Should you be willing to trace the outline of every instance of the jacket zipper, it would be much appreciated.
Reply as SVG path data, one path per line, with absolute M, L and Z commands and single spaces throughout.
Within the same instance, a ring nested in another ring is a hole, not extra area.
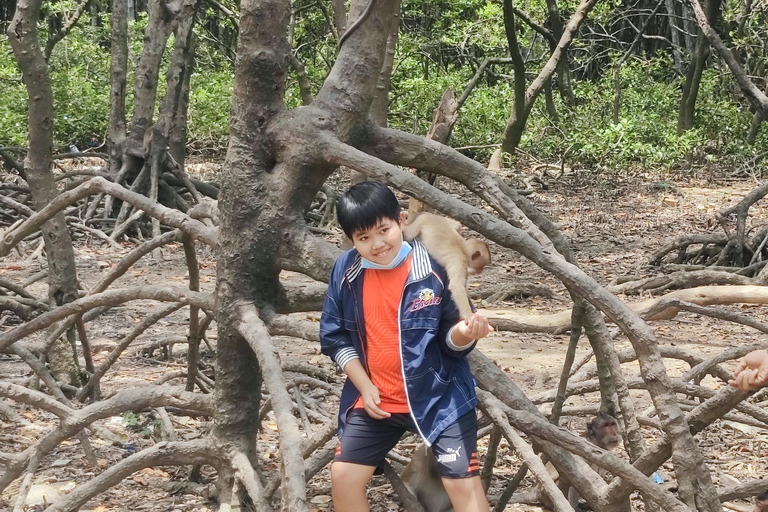
M 399 302 L 397 323 L 398 327 L 398 339 L 400 352 L 401 366 L 401 372 L 403 380 L 404 389 L 406 394 L 406 399 L 410 414 L 418 433 L 428 448 L 431 444 L 426 438 L 417 421 L 411 404 L 405 372 L 404 363 L 402 343 L 401 314 L 403 303 L 403 299 L 405 295 L 405 289 L 412 284 L 426 279 L 430 275 L 428 275 L 417 281 L 413 281 L 407 282 L 403 288 Z

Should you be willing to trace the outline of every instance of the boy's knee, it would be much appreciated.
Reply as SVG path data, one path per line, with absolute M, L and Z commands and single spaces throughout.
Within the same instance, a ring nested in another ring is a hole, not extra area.
M 375 468 L 347 462 L 333 461 L 331 468 L 331 475 L 332 485 L 357 486 L 365 486 L 373 475 Z

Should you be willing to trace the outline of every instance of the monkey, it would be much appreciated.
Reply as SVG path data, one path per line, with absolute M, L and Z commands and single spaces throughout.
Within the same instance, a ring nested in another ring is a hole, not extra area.
M 590 442 L 607 451 L 611 451 L 621 445 L 623 438 L 617 420 L 611 415 L 601 411 L 599 414 L 590 420 L 587 424 L 587 429 L 584 437 Z
M 604 450 L 612 451 L 622 444 L 623 439 L 618 422 L 613 416 L 605 412 L 600 413 L 587 422 L 584 436 L 586 440 Z M 576 488 L 563 478 L 557 476 L 556 483 L 575 510 L 579 510 L 578 505 L 580 497 Z M 549 509 L 553 509 L 552 503 L 539 484 L 536 488 L 537 501 L 543 504 Z M 609 472 L 591 463 L 591 467 L 604 479 L 607 480 Z M 620 512 L 631 512 L 631 506 L 628 499 L 621 505 Z M 557 474 L 553 467 L 551 472 Z
M 614 416 L 602 411 L 588 422 L 584 436 L 586 440 L 604 450 L 608 451 L 612 451 L 619 447 L 623 441 L 622 434 L 618 423 Z M 567 496 L 571 505 L 576 510 L 578 510 L 579 495 L 574 486 L 569 486 L 568 492 Z M 608 471 L 593 464 L 590 465 L 604 480 L 608 480 L 609 475 Z M 627 512 L 631 512 L 631 507 L 628 498 L 623 509 Z
M 753 512 L 768 512 L 768 490 L 767 490 L 762 492 L 762 493 L 755 497 L 754 507 Z
M 426 512 L 453 512 L 452 504 L 443 484 L 438 464 L 432 450 L 422 443 L 414 450 L 411 460 L 402 473 L 401 478 L 405 485 L 417 499 Z
M 483 241 L 473 239 L 465 240 L 460 233 L 461 225 L 456 220 L 429 213 L 423 212 L 404 227 L 403 233 L 406 240 L 411 240 L 417 237 L 423 243 L 427 250 L 446 271 L 449 279 L 448 287 L 459 310 L 461 316 L 465 321 L 470 319 L 473 314 L 466 288 L 468 275 L 475 275 L 480 274 L 486 265 L 490 263 L 491 258 L 488 246 Z

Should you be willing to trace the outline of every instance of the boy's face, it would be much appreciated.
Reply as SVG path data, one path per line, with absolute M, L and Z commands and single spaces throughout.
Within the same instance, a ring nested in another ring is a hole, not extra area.
M 375 226 L 367 230 L 361 230 L 354 233 L 352 237 L 353 244 L 362 257 L 374 263 L 382 265 L 387 265 L 392 262 L 399 252 L 401 248 L 403 240 L 402 235 L 402 229 L 405 224 L 405 214 L 401 212 L 399 222 L 389 218 L 383 218 L 379 220 Z

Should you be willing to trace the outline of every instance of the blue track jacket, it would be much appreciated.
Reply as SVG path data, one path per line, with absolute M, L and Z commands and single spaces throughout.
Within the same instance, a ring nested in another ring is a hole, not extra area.
M 411 244 L 413 248 L 413 264 L 401 296 L 399 314 L 401 362 L 409 408 L 421 436 L 427 445 L 431 444 L 446 427 L 476 407 L 475 383 L 466 356 L 474 346 L 463 350 L 453 350 L 447 341 L 448 332 L 461 318 L 447 286 L 447 276 L 444 269 L 430 258 L 422 244 L 414 240 Z M 341 368 L 352 359 L 359 357 L 363 366 L 367 369 L 365 354 L 365 325 L 363 317 L 362 292 L 365 271 L 361 266 L 362 258 L 354 248 L 340 255 L 333 268 L 320 322 L 320 336 L 322 352 L 331 357 Z M 348 378 L 341 394 L 338 434 L 342 435 L 347 414 L 360 394 Z

